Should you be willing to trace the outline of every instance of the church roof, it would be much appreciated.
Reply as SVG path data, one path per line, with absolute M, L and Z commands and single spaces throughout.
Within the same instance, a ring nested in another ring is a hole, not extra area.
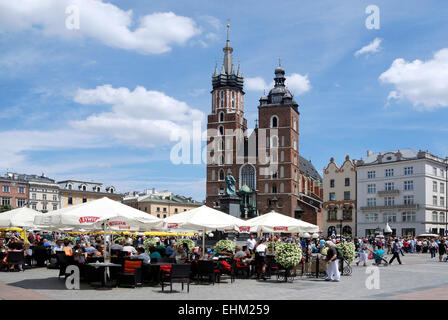
M 260 107 L 276 105 L 290 105 L 298 112 L 297 108 L 298 106 L 297 102 L 293 98 L 293 96 L 285 84 L 286 79 L 285 76 L 285 69 L 279 65 L 274 71 L 275 75 L 274 80 L 275 82 L 274 87 L 269 92 L 268 96 L 263 96 L 260 100 Z
M 322 178 L 319 173 L 315 168 L 311 162 L 299 155 L 299 168 L 300 172 L 304 173 L 310 176 L 314 179 L 320 181 L 322 181 Z

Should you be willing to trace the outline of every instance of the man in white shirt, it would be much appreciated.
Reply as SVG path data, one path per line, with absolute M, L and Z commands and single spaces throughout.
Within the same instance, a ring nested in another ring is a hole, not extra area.
M 254 248 L 256 244 L 256 240 L 255 240 L 253 235 L 250 235 L 250 237 L 246 242 L 247 248 L 252 255 Z
M 124 245 L 122 251 L 129 252 L 132 254 L 130 255 L 134 255 L 138 252 L 137 251 L 133 246 L 129 245 L 125 245 L 125 247 Z

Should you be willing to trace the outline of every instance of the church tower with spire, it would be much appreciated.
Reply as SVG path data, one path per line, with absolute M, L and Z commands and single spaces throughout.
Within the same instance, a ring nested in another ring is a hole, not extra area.
M 244 163 L 244 146 L 246 139 L 247 122 L 244 116 L 244 101 L 243 80 L 239 63 L 236 72 L 233 60 L 233 49 L 230 45 L 229 32 L 229 25 L 227 25 L 227 38 L 225 47 L 223 49 L 224 55 L 221 67 L 216 63 L 215 70 L 212 76 L 212 105 L 211 112 L 208 116 L 207 133 L 207 186 L 206 205 L 218 208 L 220 205 L 219 201 L 220 195 L 225 195 L 225 178 L 229 172 L 236 178 L 238 187 L 238 179 L 240 163 Z

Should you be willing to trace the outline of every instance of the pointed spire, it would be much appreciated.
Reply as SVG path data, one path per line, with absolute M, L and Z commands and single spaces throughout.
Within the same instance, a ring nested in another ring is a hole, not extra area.
M 215 70 L 213 76 L 216 76 L 214 77 L 218 76 L 218 69 L 217 60 L 215 57 Z
M 226 47 L 223 48 L 224 54 L 223 65 L 225 74 L 234 74 L 233 59 L 232 55 L 233 49 L 230 45 L 229 34 L 229 30 L 230 26 L 231 25 L 227 24 L 227 34 Z
M 240 63 L 239 59 L 238 61 L 238 65 L 237 76 L 241 76 Z

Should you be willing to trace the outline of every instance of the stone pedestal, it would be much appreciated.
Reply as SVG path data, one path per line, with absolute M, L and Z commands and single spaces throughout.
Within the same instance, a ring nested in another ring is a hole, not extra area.
M 221 204 L 221 211 L 222 211 L 231 215 L 238 218 L 241 218 L 240 205 L 240 200 L 239 196 L 233 195 L 225 195 L 220 198 Z

